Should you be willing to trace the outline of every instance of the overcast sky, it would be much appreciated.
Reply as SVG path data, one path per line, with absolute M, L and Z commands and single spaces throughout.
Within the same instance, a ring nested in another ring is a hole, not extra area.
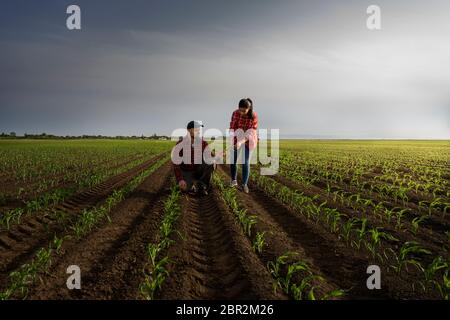
M 450 1 L 367 1 L 363 0 L 321 1 L 237 1 L 193 0 L 173 1 L 105 0 L 41 1 L 2 0 L 0 10 L 0 131 L 23 133 L 130 135 L 170 134 L 173 129 L 184 126 L 191 119 L 203 120 L 207 128 L 227 129 L 232 112 L 241 97 L 252 97 L 260 119 L 260 128 L 279 128 L 282 136 L 350 138 L 450 138 Z M 70 31 L 66 28 L 66 9 L 69 4 L 78 4 L 82 11 L 82 30 Z M 372 32 L 366 28 L 366 9 L 371 3 L 381 6 L 382 30 Z

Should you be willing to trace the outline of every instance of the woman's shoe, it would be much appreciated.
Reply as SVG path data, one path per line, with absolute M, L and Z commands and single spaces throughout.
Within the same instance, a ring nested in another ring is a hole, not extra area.
M 244 193 L 248 194 L 249 193 L 249 189 L 247 185 L 243 185 L 242 188 Z
M 237 180 L 232 180 L 230 184 L 230 187 L 237 187 L 238 185 Z

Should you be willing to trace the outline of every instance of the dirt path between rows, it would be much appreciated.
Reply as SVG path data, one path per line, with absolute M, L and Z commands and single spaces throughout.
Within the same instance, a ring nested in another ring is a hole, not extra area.
M 55 210 L 65 212 L 67 217 L 63 223 L 54 214 L 47 212 L 36 213 L 35 215 L 24 216 L 20 224 L 12 226 L 10 230 L 0 233 L 0 289 L 7 285 L 8 278 L 8 274 L 30 260 L 36 251 L 40 248 L 47 245 L 52 238 L 54 234 L 65 233 L 68 225 L 68 221 L 77 217 L 84 209 L 97 205 L 106 199 L 114 190 L 123 186 L 130 181 L 137 175 L 156 162 L 164 156 L 164 154 L 155 157 L 130 170 L 119 175 L 111 178 L 97 186 L 93 188 L 80 193 L 56 207 Z
M 178 229 L 185 239 L 169 249 L 168 254 L 175 263 L 168 279 L 162 290 L 161 299 L 225 299 L 284 299 L 285 297 L 279 294 L 274 294 L 272 287 L 273 280 L 264 265 L 260 263 L 249 242 L 218 195 L 217 190 L 213 190 L 208 196 L 200 198 L 188 196 L 183 196 L 182 203 L 183 212 L 178 223 Z
M 331 286 L 336 286 L 341 289 L 347 290 L 346 297 L 350 299 L 383 299 L 392 297 L 391 286 L 386 286 L 381 290 L 368 290 L 366 286 L 367 275 L 366 269 L 371 263 L 366 255 L 355 250 L 336 240 L 335 236 L 314 223 L 268 196 L 251 181 L 249 183 L 250 193 L 246 194 L 242 192 L 237 193 L 239 202 L 249 213 L 258 217 L 259 221 L 272 235 L 276 235 L 281 239 L 288 239 L 277 242 L 286 243 L 291 243 L 290 247 L 312 265 L 315 273 L 322 275 Z M 229 179 L 229 173 L 226 167 L 221 168 Z M 285 245 L 286 250 L 290 246 Z
M 104 224 L 92 232 L 85 238 L 80 241 L 69 241 L 63 245 L 63 254 L 54 261 L 48 276 L 39 284 L 31 289 L 29 297 L 33 299 L 135 299 L 139 298 L 139 285 L 143 277 L 142 269 L 147 261 L 146 254 L 146 245 L 154 240 L 163 216 L 163 201 L 170 193 L 170 164 L 166 163 L 152 174 L 115 209 L 111 214 L 112 222 Z M 81 268 L 82 290 L 68 290 L 66 286 L 67 275 L 66 270 L 69 265 L 77 265 Z

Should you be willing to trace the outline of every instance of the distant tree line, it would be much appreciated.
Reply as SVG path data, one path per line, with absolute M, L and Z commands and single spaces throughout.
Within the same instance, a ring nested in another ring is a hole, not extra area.
M 130 139 L 153 140 L 170 140 L 170 137 L 163 135 L 159 135 L 155 134 L 148 136 L 143 135 L 139 136 L 134 135 L 132 136 L 115 136 L 93 135 L 88 135 L 74 136 L 70 135 L 62 136 L 44 133 L 38 134 L 29 134 L 25 133 L 22 137 L 18 135 L 14 132 L 7 133 L 3 132 L 0 134 L 0 138 L 17 139 L 119 139 L 117 140 L 124 139 Z

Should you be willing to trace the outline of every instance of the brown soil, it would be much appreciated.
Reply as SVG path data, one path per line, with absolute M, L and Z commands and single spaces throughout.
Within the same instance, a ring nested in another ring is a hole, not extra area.
M 238 192 L 238 198 L 243 207 L 247 209 L 249 213 L 258 216 L 258 223 L 264 231 L 268 231 L 272 243 L 268 243 L 267 249 L 275 247 L 275 257 L 288 251 L 298 253 L 300 259 L 309 263 L 314 273 L 324 277 L 328 286 L 322 289 L 322 293 L 329 292 L 331 288 L 347 290 L 346 297 L 350 299 L 371 299 L 388 298 L 392 297 L 391 288 L 387 287 L 382 290 L 371 291 L 367 289 L 366 284 L 367 275 L 366 268 L 372 264 L 368 256 L 349 247 L 337 240 L 335 236 L 319 225 L 313 223 L 265 194 L 250 181 L 250 194 Z
M 167 282 L 163 288 L 160 298 L 167 299 L 284 299 L 283 295 L 273 293 L 272 278 L 256 256 L 248 240 L 244 235 L 223 202 L 218 196 L 217 191 L 213 190 L 212 194 L 201 198 L 196 198 L 189 196 L 183 196 L 182 204 L 183 212 L 178 223 L 178 227 L 185 240 L 171 247 L 168 252 L 169 257 L 175 262 Z
M 67 220 L 63 223 L 51 212 L 40 212 L 32 215 L 27 215 L 23 217 L 19 225 L 13 225 L 10 230 L 5 230 L 0 233 L 0 288 L 4 288 L 6 284 L 7 278 L 9 273 L 28 261 L 39 248 L 46 246 L 52 238 L 54 234 L 64 233 L 68 225 Z M 85 209 L 97 205 L 106 199 L 114 190 L 123 186 L 130 181 L 138 174 L 160 159 L 163 155 L 159 155 L 126 172 L 111 178 L 91 189 L 82 192 L 54 208 L 57 211 L 62 211 L 66 213 L 69 221 L 74 218 Z
M 163 216 L 162 202 L 170 192 L 169 185 L 170 166 L 166 164 L 152 174 L 111 213 L 112 223 L 106 222 L 80 241 L 71 240 L 64 243 L 61 254 L 54 260 L 48 276 L 32 289 L 28 298 L 35 299 L 137 299 L 139 285 L 142 278 L 142 271 L 146 262 L 146 244 L 153 242 Z M 69 265 L 77 265 L 81 268 L 82 290 L 68 290 L 65 283 L 67 278 L 66 270 Z
M 271 177 L 276 181 L 295 190 L 298 190 L 309 196 L 320 196 L 317 200 L 318 205 L 319 204 L 327 200 L 327 207 L 335 208 L 349 217 L 366 217 L 371 227 L 381 227 L 386 232 L 393 235 L 403 243 L 409 241 L 419 241 L 419 243 L 423 243 L 426 248 L 430 250 L 435 254 L 445 256 L 447 252 L 443 249 L 443 245 L 447 241 L 441 227 L 433 229 L 429 224 L 426 228 L 425 223 L 421 224 L 416 234 L 411 233 L 412 227 L 410 221 L 405 218 L 402 219 L 402 231 L 395 229 L 396 219 L 394 216 L 390 224 L 385 220 L 380 219 L 373 211 L 370 207 L 357 206 L 367 214 L 363 215 L 350 207 L 329 197 L 325 191 L 314 188 L 307 188 L 302 185 L 283 176 L 278 175 Z
M 251 238 L 245 235 L 235 217 L 214 187 L 208 196 L 200 197 L 181 195 L 181 213 L 175 225 L 176 231 L 172 238 L 176 242 L 164 253 L 172 261 L 169 266 L 169 275 L 157 295 L 158 299 L 290 299 L 280 290 L 273 292 L 274 281 L 266 267 L 269 262 L 288 252 L 297 253 L 296 259 L 307 262 L 314 274 L 322 276 L 324 280 L 315 282 L 317 298 L 333 290 L 342 289 L 347 290 L 344 299 L 388 299 L 392 298 L 411 299 L 436 298 L 436 293 L 411 290 L 411 282 L 414 278 L 414 273 L 396 275 L 382 264 L 382 290 L 368 290 L 366 286 L 367 275 L 366 270 L 369 265 L 377 264 L 365 250 L 356 250 L 342 241 L 325 226 L 311 221 L 291 208 L 282 204 L 259 189 L 254 183 L 250 182 L 250 194 L 237 193 L 239 205 L 257 218 L 257 224 L 253 226 Z M 47 273 L 39 275 L 39 280 L 31 286 L 28 297 L 32 299 L 142 299 L 138 288 L 144 279 L 144 271 L 148 261 L 146 250 L 147 244 L 159 242 L 159 229 L 164 213 L 163 203 L 169 195 L 172 176 L 170 163 L 167 162 L 148 177 L 118 205 L 110 212 L 111 222 L 100 222 L 88 235 L 79 240 L 73 238 L 65 240 L 60 252 L 52 256 L 52 263 Z M 48 245 L 54 234 L 64 235 L 69 224 L 59 220 L 52 214 L 41 212 L 34 216 L 25 216 L 20 224 L 0 233 L 0 289 L 5 289 L 9 282 L 8 274 L 30 260 L 38 249 Z M 158 160 L 160 155 L 125 173 L 112 178 L 98 186 L 79 194 L 55 208 L 67 212 L 69 220 L 76 217 L 84 209 L 101 203 L 116 189 L 124 185 L 143 170 Z M 70 290 L 66 288 L 67 268 L 71 265 L 77 265 L 81 268 L 82 290 Z M 252 239 L 257 232 L 265 232 L 266 244 L 261 255 L 252 249 Z M 298 187 L 293 181 L 275 175 L 276 180 L 292 188 Z M 221 167 L 217 173 L 225 180 L 230 179 Z M 347 208 L 340 208 L 347 214 L 354 214 Z M 319 193 L 322 198 L 327 194 Z
M 20 208 L 24 208 L 27 201 L 29 201 L 52 191 L 62 188 L 74 188 L 74 182 L 65 181 L 63 180 L 64 174 L 60 174 L 58 175 L 44 177 L 40 179 L 48 179 L 52 178 L 56 181 L 54 186 L 44 191 L 36 192 L 33 187 L 37 188 L 39 182 L 16 183 L 14 179 L 10 181 L 0 181 L 0 193 L 2 193 L 6 196 L 0 205 L 0 212 L 6 212 L 11 209 Z M 133 162 L 141 159 L 144 163 L 144 158 L 140 156 L 138 157 L 133 157 L 121 162 L 109 166 L 106 162 L 90 169 L 93 171 L 101 169 L 113 170 L 127 165 Z M 25 189 L 24 193 L 18 198 L 14 196 L 21 187 Z
M 409 273 L 403 272 L 400 276 L 394 273 L 384 265 L 378 263 L 362 249 L 359 251 L 347 245 L 321 224 L 317 224 L 268 196 L 250 181 L 250 195 L 241 194 L 242 202 L 246 202 L 245 198 L 252 198 L 251 202 L 264 205 L 266 209 L 289 236 L 306 250 L 307 254 L 326 277 L 343 289 L 349 289 L 347 297 L 353 299 L 393 298 L 398 299 L 435 299 L 439 298 L 436 291 L 423 291 L 411 286 L 415 279 L 423 276 L 411 269 Z M 379 265 L 384 278 L 382 290 L 367 290 L 366 285 L 366 268 L 372 264 Z M 278 176 L 273 176 L 276 181 L 290 182 Z M 295 188 L 295 184 L 287 183 L 289 187 Z M 261 212 L 260 208 L 253 212 Z M 382 247 L 380 250 L 386 249 Z

